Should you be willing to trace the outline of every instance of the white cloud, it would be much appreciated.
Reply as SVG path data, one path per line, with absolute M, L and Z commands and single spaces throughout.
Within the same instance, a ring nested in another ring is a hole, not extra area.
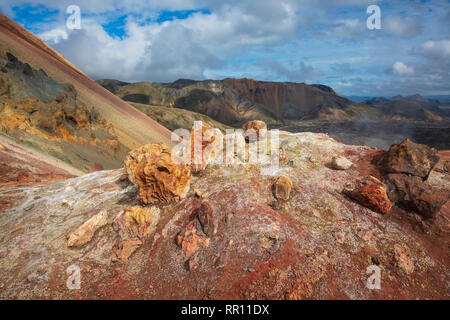
M 280 2 L 273 0 L 262 6 L 256 1 L 249 1 L 241 6 L 232 7 L 225 5 L 212 13 L 197 12 L 185 19 L 175 20 L 156 23 L 139 24 L 130 18 L 126 24 L 126 36 L 119 38 L 109 35 L 95 20 L 82 18 L 81 30 L 67 30 L 62 26 L 40 34 L 42 38 L 90 76 L 97 79 L 106 77 L 132 81 L 137 80 L 172 81 L 182 77 L 201 79 L 206 77 L 205 71 L 209 68 L 216 68 L 222 65 L 225 58 L 252 45 L 264 45 L 273 44 L 296 31 L 297 21 L 295 5 L 290 2 Z
M 427 41 L 417 48 L 415 50 L 416 53 L 419 53 L 427 57 L 447 60 L 447 62 L 450 62 L 450 39 L 444 39 L 442 40 L 437 41 L 431 40 Z
M 394 75 L 403 76 L 410 76 L 414 75 L 414 68 L 410 66 L 408 66 L 402 62 L 398 61 L 399 62 L 395 62 L 392 67 L 392 72 Z
M 366 30 L 365 25 L 361 19 L 341 19 L 334 22 L 331 26 L 331 31 L 327 35 L 341 37 L 347 40 L 351 40 L 354 39 L 360 35 Z
M 388 34 L 399 37 L 413 37 L 419 35 L 421 32 L 421 23 L 419 18 L 415 17 L 409 17 L 403 18 L 396 16 L 389 16 L 382 19 L 382 27 Z

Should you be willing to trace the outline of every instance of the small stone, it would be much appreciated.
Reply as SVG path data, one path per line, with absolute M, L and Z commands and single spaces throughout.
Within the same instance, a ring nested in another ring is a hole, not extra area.
M 344 157 L 336 157 L 336 156 L 332 158 L 331 166 L 335 169 L 338 170 L 346 170 L 350 168 L 353 164 L 353 163 Z
M 392 204 L 390 200 L 387 195 L 386 188 L 382 182 L 372 176 L 366 176 L 368 177 L 359 178 L 354 184 L 350 184 L 345 187 L 343 191 L 346 195 L 355 200 L 364 206 L 375 211 L 385 214 L 389 212 L 392 208 Z
M 272 187 L 272 191 L 274 196 L 277 200 L 288 200 L 290 196 L 292 184 L 291 180 L 287 177 L 283 176 L 279 176 L 275 182 Z
M 97 214 L 92 217 L 84 223 L 68 236 L 68 247 L 76 247 L 81 246 L 89 242 L 92 238 L 97 230 L 103 226 L 106 225 L 107 221 L 108 215 L 106 210 L 102 210 Z

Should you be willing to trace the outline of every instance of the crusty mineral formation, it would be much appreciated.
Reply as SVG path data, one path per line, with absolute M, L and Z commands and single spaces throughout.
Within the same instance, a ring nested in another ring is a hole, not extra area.
M 277 178 L 275 182 L 272 186 L 272 190 L 274 197 L 278 200 L 288 200 L 291 192 L 292 183 L 290 179 L 289 178 L 284 176 L 281 176 Z
M 347 185 L 343 191 L 346 195 L 362 204 L 363 205 L 375 211 L 385 214 L 389 212 L 392 208 L 392 204 L 387 195 L 386 189 L 383 183 L 374 177 L 372 176 L 367 176 L 356 180 L 355 185 Z
M 183 163 L 177 164 L 172 161 L 171 156 L 171 151 L 163 144 L 150 144 L 130 152 L 125 161 L 125 165 L 130 181 L 135 181 L 138 187 L 138 200 L 144 204 L 149 204 L 160 201 L 163 202 L 169 202 L 173 200 L 178 200 L 185 197 L 189 189 L 190 183 L 190 169 Z
M 429 147 L 425 145 L 417 144 L 408 139 L 407 139 L 397 144 L 393 144 L 390 148 L 378 161 L 381 170 L 387 173 L 395 173 L 408 174 L 420 177 L 424 180 L 426 180 L 434 166 L 438 163 L 439 159 L 436 149 Z
M 133 150 L 129 152 L 125 159 L 124 164 L 126 170 L 128 175 L 128 178 L 132 183 L 137 184 L 135 176 L 135 170 L 139 163 L 147 159 L 151 159 L 156 156 L 165 160 L 169 161 L 171 157 L 171 150 L 161 143 L 156 143 L 154 144 L 148 144 L 139 148 Z

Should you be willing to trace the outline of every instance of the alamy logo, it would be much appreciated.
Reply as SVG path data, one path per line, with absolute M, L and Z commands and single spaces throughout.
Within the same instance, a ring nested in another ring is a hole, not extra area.
M 220 129 L 208 127 L 205 131 L 201 121 L 195 121 L 193 130 L 192 132 L 186 129 L 177 129 L 172 132 L 172 141 L 177 143 L 172 150 L 172 161 L 175 163 L 183 163 L 189 165 L 199 165 L 205 162 L 213 164 L 259 164 L 260 166 L 262 175 L 276 175 L 279 168 L 279 157 L 280 153 L 279 130 L 269 130 L 263 129 L 257 130 L 251 129 L 244 131 L 241 129 L 227 129 L 224 136 Z
M 366 287 L 371 290 L 380 290 L 381 288 L 381 270 L 379 266 L 373 265 L 369 265 L 366 270 L 366 274 L 370 274 L 369 278 L 368 278 L 366 283 Z
M 70 275 L 69 276 L 66 282 L 66 285 L 69 290 L 77 290 L 81 288 L 81 276 L 80 267 L 74 264 L 73 264 L 66 269 L 66 273 Z
M 370 30 L 378 29 L 377 30 L 381 29 L 381 10 L 379 6 L 377 5 L 370 5 L 367 9 L 367 14 L 371 14 L 368 18 L 366 22 L 367 28 Z
M 72 30 L 77 29 L 81 29 L 81 10 L 79 6 L 75 5 L 71 5 L 67 7 L 66 12 L 66 13 L 70 15 L 67 19 L 66 21 L 66 25 L 68 29 Z

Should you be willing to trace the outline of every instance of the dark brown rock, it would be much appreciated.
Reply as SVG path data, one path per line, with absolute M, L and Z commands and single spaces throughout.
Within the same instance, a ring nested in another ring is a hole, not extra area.
M 450 196 L 448 190 L 439 189 L 434 187 L 417 176 L 410 176 L 402 174 L 389 174 L 385 179 L 388 189 L 389 198 L 394 202 L 406 209 L 415 211 L 425 218 L 425 219 L 434 218 L 441 208 L 448 200 Z
M 437 154 L 437 150 L 421 144 L 417 144 L 406 138 L 405 140 L 397 144 L 392 145 L 388 151 L 377 160 L 381 170 L 387 174 L 390 173 L 402 173 L 420 177 L 426 180 L 434 166 L 438 163 L 439 157 Z
M 196 214 L 200 223 L 202 227 L 203 232 L 208 236 L 213 236 L 217 231 L 217 226 L 218 222 L 216 217 L 215 217 L 213 208 L 211 206 L 207 201 L 203 201 L 200 206 L 196 211 Z

